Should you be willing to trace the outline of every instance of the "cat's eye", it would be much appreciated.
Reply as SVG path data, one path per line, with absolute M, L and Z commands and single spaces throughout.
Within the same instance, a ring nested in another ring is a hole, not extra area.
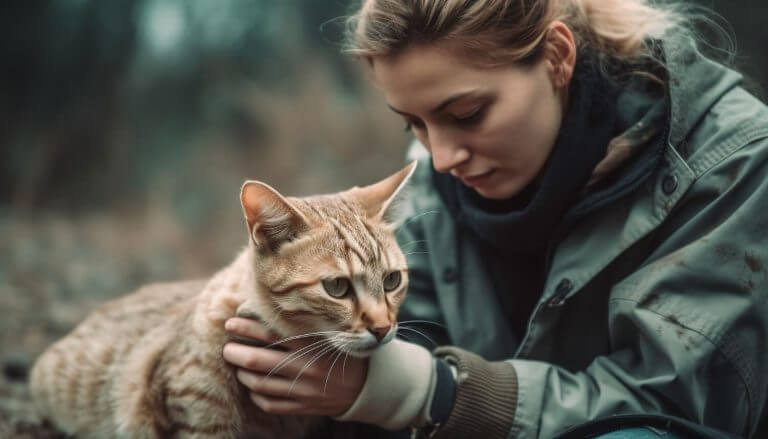
M 392 291 L 399 287 L 401 282 L 401 275 L 400 271 L 394 271 L 389 273 L 384 277 L 383 282 L 383 287 L 386 292 Z
M 337 278 L 325 279 L 321 282 L 324 289 L 329 295 L 336 298 L 340 298 L 344 296 L 349 292 L 351 285 L 349 279 L 341 277 Z

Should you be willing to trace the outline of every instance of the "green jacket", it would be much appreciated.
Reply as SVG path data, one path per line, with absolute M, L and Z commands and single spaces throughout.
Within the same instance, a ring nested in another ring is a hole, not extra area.
M 431 183 L 428 155 L 411 182 L 410 217 L 399 230 L 399 238 L 410 262 L 410 293 L 401 314 L 407 318 L 444 323 L 453 348 L 437 350 L 460 365 L 457 399 L 443 437 L 459 437 L 456 432 L 479 434 L 487 426 L 486 437 L 550 438 L 566 427 L 608 415 L 626 413 L 663 413 L 679 416 L 748 437 L 768 437 L 768 152 L 768 109 L 740 86 L 740 75 L 701 56 L 691 45 L 666 43 L 670 111 L 662 163 L 642 187 L 579 221 L 555 249 L 545 286 L 520 343 L 511 333 L 487 267 L 483 267 L 476 239 L 458 228 Z M 485 377 L 487 390 L 462 383 L 462 373 Z M 476 426 L 450 430 L 468 419 L 477 419 Z M 501 293 L 515 294 L 514 284 Z

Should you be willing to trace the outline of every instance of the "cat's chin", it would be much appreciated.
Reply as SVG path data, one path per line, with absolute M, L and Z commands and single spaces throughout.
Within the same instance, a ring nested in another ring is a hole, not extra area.
M 391 342 L 396 336 L 397 331 L 396 329 L 389 332 L 379 343 L 371 340 L 366 341 L 362 341 L 349 345 L 343 350 L 351 356 L 359 358 L 365 358 L 370 356 L 377 350 Z
M 373 354 L 378 348 L 379 346 L 373 348 L 364 350 L 350 350 L 346 351 L 350 356 L 358 358 L 366 358 Z
M 349 355 L 358 358 L 366 358 L 372 355 L 376 351 L 386 345 L 389 341 L 381 343 L 375 345 L 369 348 L 355 349 L 351 349 L 345 350 Z

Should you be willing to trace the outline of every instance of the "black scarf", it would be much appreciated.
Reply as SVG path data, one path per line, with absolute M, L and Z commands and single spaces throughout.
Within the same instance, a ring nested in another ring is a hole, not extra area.
M 484 198 L 449 174 L 439 174 L 433 170 L 434 182 L 442 198 L 460 225 L 466 226 L 484 241 L 498 250 L 515 253 L 542 252 L 549 243 L 556 228 L 570 206 L 578 199 L 598 162 L 605 156 L 607 143 L 621 132 L 618 116 L 617 99 L 620 89 L 618 85 L 601 74 L 596 65 L 594 56 L 583 54 L 576 66 L 569 90 L 570 95 L 558 137 L 549 158 L 539 176 L 520 193 L 508 200 L 490 200 Z

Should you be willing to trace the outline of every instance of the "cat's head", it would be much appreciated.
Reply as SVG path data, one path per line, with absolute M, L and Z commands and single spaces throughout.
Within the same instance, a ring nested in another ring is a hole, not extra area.
M 241 201 L 249 232 L 258 299 L 261 304 L 260 318 L 283 337 L 312 333 L 328 340 L 337 348 L 353 355 L 364 356 L 393 338 L 397 330 L 397 312 L 405 297 L 408 281 L 406 260 L 395 239 L 396 211 L 404 196 L 403 189 L 416 167 L 415 161 L 398 172 L 373 185 L 353 188 L 336 194 L 299 198 L 285 197 L 263 182 L 249 181 L 242 186 Z

